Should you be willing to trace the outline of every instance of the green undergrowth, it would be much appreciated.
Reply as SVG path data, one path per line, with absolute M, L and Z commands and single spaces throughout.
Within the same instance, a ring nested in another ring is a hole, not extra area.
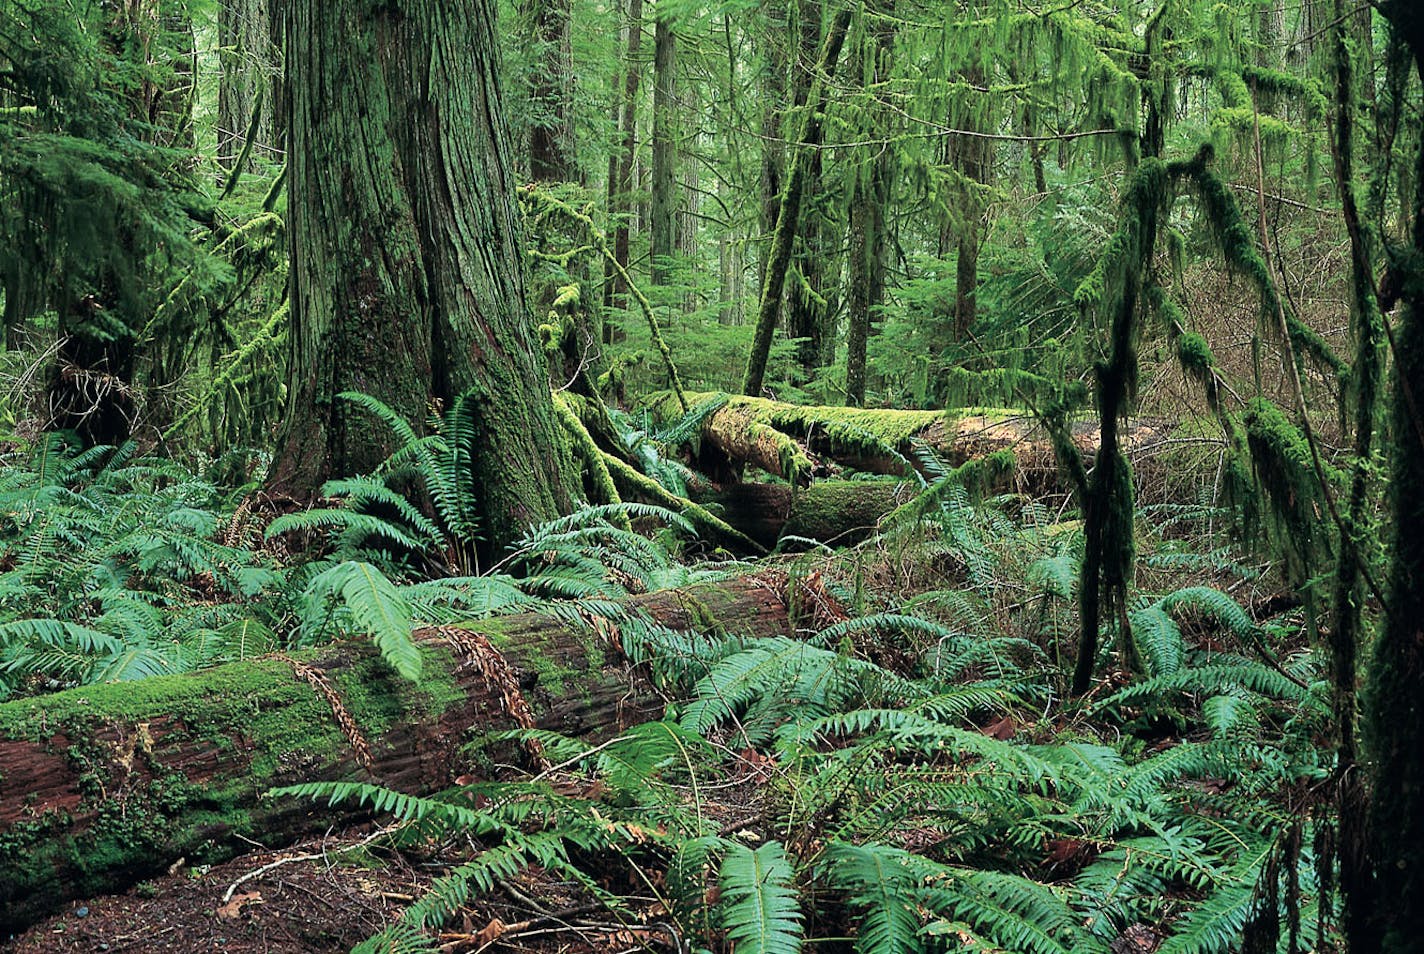
M 621 650 L 670 700 L 665 715 L 596 744 L 546 731 L 503 733 L 487 741 L 537 740 L 551 769 L 470 785 L 422 799 L 357 783 L 311 783 L 284 794 L 370 805 L 404 822 L 387 850 L 425 853 L 431 844 L 472 839 L 474 846 L 362 951 L 433 951 L 437 928 L 462 910 L 499 911 L 492 889 L 509 881 L 528 891 L 548 878 L 573 886 L 609 918 L 633 926 L 661 921 L 688 950 L 781 951 L 848 940 L 859 951 L 1110 952 L 1131 932 L 1147 931 L 1168 953 L 1230 951 L 1249 926 L 1293 924 L 1304 938 L 1329 929 L 1336 902 L 1316 876 L 1310 844 L 1314 820 L 1298 799 L 1327 776 L 1327 760 L 1316 746 L 1328 719 L 1328 700 L 1297 616 L 1256 619 L 1223 589 L 1253 572 L 1224 557 L 1191 563 L 1183 555 L 1208 543 L 1212 508 L 1161 508 L 1142 517 L 1144 579 L 1176 581 L 1168 590 L 1137 592 L 1129 608 L 1134 647 L 1104 646 L 1093 693 L 1068 702 L 1063 695 L 1083 532 L 1038 504 L 1007 496 L 976 504 L 968 488 L 948 484 L 915 522 L 835 558 L 807 555 L 791 563 L 792 579 L 810 588 L 796 599 L 797 638 L 679 632 L 644 621 L 620 621 Z
M 262 511 L 257 483 L 229 485 L 171 460 L 135 456 L 135 445 L 82 449 L 68 435 L 54 434 L 8 451 L 0 468 L 0 699 L 40 696 L 65 688 L 184 673 L 280 651 L 298 651 L 341 638 L 370 638 L 390 666 L 406 680 L 422 677 L 421 656 L 412 639 L 412 630 L 548 606 L 552 600 L 601 599 L 683 585 L 726 572 L 716 565 L 693 568 L 678 557 L 693 527 L 679 514 L 637 503 L 590 507 L 530 530 L 495 568 L 479 567 L 476 546 L 483 532 L 470 473 L 471 405 L 462 399 L 421 432 L 378 401 L 353 393 L 345 396 L 394 433 L 399 449 L 374 474 L 328 481 L 324 499 L 309 509 L 277 515 Z M 664 529 L 652 538 L 632 531 L 630 520 Z M 668 480 L 678 471 L 665 463 L 649 469 Z M 220 461 L 208 469 L 215 475 L 232 469 Z

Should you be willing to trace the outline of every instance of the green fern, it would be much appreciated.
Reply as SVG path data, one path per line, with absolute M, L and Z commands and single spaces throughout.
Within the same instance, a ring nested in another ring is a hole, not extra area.
M 843 842 L 832 842 L 826 849 L 827 866 L 825 880 L 830 887 L 844 891 L 851 906 L 859 910 L 862 916 L 857 932 L 856 949 L 861 954 L 913 954 L 922 948 L 919 936 L 921 922 L 915 895 L 924 880 L 924 859 L 904 850 L 877 844 L 856 845 Z
M 355 631 L 372 639 L 385 659 L 402 676 L 411 680 L 418 679 L 422 666 L 422 657 L 412 638 L 411 608 L 407 599 L 377 567 L 361 561 L 346 561 L 327 568 L 311 580 L 304 595 L 305 611 L 302 625 L 311 638 L 318 636 L 331 616 L 331 604 L 338 602 L 348 615 Z
M 779 841 L 768 841 L 754 850 L 738 844 L 730 845 L 720 867 L 719 883 L 723 894 L 718 913 L 737 954 L 798 954 L 803 941 L 802 928 L 803 918 L 795 885 L 795 873 L 785 848 Z

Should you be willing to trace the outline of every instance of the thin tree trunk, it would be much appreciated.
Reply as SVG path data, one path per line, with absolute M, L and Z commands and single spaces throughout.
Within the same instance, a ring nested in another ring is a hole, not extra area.
M 956 271 L 956 293 L 953 328 L 955 341 L 963 341 L 968 336 L 977 317 L 978 258 L 982 240 L 984 204 L 982 194 L 989 181 L 992 168 L 991 140 L 978 136 L 953 136 L 949 142 L 953 164 L 965 181 L 958 228 L 958 244 Z M 982 97 L 974 97 L 974 102 L 969 108 L 955 111 L 952 116 L 951 126 L 977 132 L 990 132 L 990 124 L 983 112 Z M 986 81 L 983 71 L 977 68 L 966 71 L 963 78 L 971 86 L 982 87 Z
M 537 182 L 569 181 L 577 179 L 572 106 L 574 77 L 571 36 L 572 0 L 520 0 L 518 6 L 520 35 L 527 49 L 533 51 L 537 66 L 530 71 L 528 79 L 528 136 L 526 144 L 530 178 Z
M 620 269 L 615 270 L 611 283 L 610 305 L 614 309 L 627 309 L 628 289 L 623 276 L 630 272 L 632 198 L 637 140 L 637 96 L 641 78 L 640 54 L 644 0 L 628 0 L 628 33 L 624 73 L 624 86 L 620 128 L 622 136 L 615 183 L 610 188 L 614 201 L 609 204 L 614 220 L 613 255 Z M 616 336 L 612 324 L 604 323 L 604 344 L 612 344 Z
M 568 505 L 566 451 L 555 421 L 544 358 L 537 349 L 525 303 L 523 231 L 513 196 L 512 161 L 503 118 L 492 0 L 452 6 L 433 0 L 409 0 L 400 11 L 355 0 L 305 0 L 288 4 L 285 34 L 291 105 L 288 230 L 292 260 L 289 402 L 268 487 L 299 500 L 313 500 L 326 478 L 369 472 L 394 449 L 390 436 L 338 393 L 357 390 L 380 399 L 411 422 L 424 421 L 431 400 L 449 403 L 468 390 L 477 396 L 479 431 L 471 464 L 476 502 L 487 523 L 485 547 L 495 553 L 532 523 L 558 515 Z
M 534 70 L 530 95 L 531 118 L 529 136 L 530 174 L 535 181 L 572 181 L 577 179 L 572 106 L 574 77 L 571 40 L 572 0 L 531 0 L 526 15 L 525 30 L 533 48 L 540 50 L 539 68 Z
M 217 115 L 217 162 L 230 172 L 244 149 L 255 111 L 259 111 L 254 146 L 270 146 L 272 141 L 271 100 L 274 96 L 266 77 L 272 70 L 271 27 L 268 21 L 267 0 L 222 0 L 218 12 L 218 35 L 220 68 Z
M 651 213 L 650 231 L 652 284 L 659 286 L 669 284 L 675 253 L 675 242 L 677 202 L 676 151 L 676 36 L 670 14 L 665 11 L 666 0 L 657 3 L 655 30 Z
M 846 404 L 858 408 L 864 405 L 867 380 L 867 346 L 884 293 L 886 232 L 885 211 L 889 203 L 892 174 L 892 153 L 888 144 L 878 148 L 867 173 L 856 177 L 850 212 L 850 279 L 846 377 Z M 889 20 L 879 20 L 877 24 L 874 48 L 867 46 L 867 52 L 873 59 L 872 68 L 865 72 L 872 87 L 889 80 L 894 34 Z M 888 3 L 884 13 L 893 13 L 893 3 Z
M 759 83 L 762 108 L 760 137 L 761 143 L 760 196 L 757 287 L 759 291 L 765 286 L 781 200 L 787 150 L 784 141 L 784 125 L 788 51 L 791 41 L 788 33 L 787 0 L 771 0 L 762 9 L 764 19 L 762 64 Z M 775 305 L 779 312 L 780 300 Z
M 755 396 L 761 391 L 785 281 L 801 210 L 810 150 L 806 146 L 819 140 L 829 97 L 829 86 L 852 16 L 851 8 L 841 8 L 833 19 L 820 55 L 813 87 L 807 101 L 807 109 L 796 148 L 791 157 L 785 190 L 780 205 L 766 277 L 762 288 L 755 335 L 743 382 L 742 393 Z

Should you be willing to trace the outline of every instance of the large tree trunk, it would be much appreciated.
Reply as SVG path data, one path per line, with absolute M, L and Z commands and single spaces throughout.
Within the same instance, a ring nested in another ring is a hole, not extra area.
M 366 415 L 336 395 L 347 390 L 372 394 L 410 421 L 424 421 L 431 400 L 449 403 L 462 392 L 476 391 L 480 433 L 474 443 L 474 495 L 487 523 L 487 547 L 496 551 L 531 523 L 556 516 L 569 501 L 562 476 L 566 454 L 557 434 L 545 369 L 526 314 L 522 227 L 513 198 L 512 166 L 502 110 L 492 0 L 451 5 L 428 0 L 376 5 L 350 0 L 304 0 L 287 5 L 285 37 L 290 94 L 289 237 L 292 261 L 289 401 L 276 452 L 271 488 L 299 500 L 313 499 L 327 478 L 369 472 L 393 450 L 392 439 Z
M 1424 394 L 1424 226 L 1424 144 L 1417 145 L 1413 187 L 1411 248 L 1394 250 L 1392 266 L 1404 272 L 1396 344 L 1393 404 L 1394 455 L 1391 486 L 1394 544 L 1386 619 L 1374 647 L 1362 723 L 1373 765 L 1373 790 L 1369 819 L 1375 876 L 1374 890 L 1360 919 L 1369 929 L 1351 934 L 1351 950 L 1394 953 L 1424 951 L 1424 905 L 1418 903 L 1424 888 L 1424 534 L 1424 423 L 1419 402 Z M 1378 7 L 1411 50 L 1419 77 L 1424 80 L 1424 10 L 1410 0 L 1389 0 Z
M 639 676 L 606 661 L 618 658 L 617 621 L 590 617 L 585 627 L 572 627 L 550 615 L 526 614 L 418 633 L 425 660 L 419 684 L 396 678 L 367 642 L 341 643 L 288 657 L 265 657 L 200 673 L 89 687 L 0 706 L 0 930 L 15 930 L 75 898 L 114 891 L 162 871 L 181 856 L 196 865 L 230 856 L 256 840 L 275 846 L 332 824 L 336 809 L 306 801 L 262 797 L 272 787 L 316 780 L 356 779 L 418 794 L 441 790 L 473 768 L 460 758 L 470 733 L 526 725 L 594 739 L 658 714 L 659 699 Z M 763 636 L 792 634 L 781 575 L 766 574 L 629 598 L 623 606 L 672 628 Z

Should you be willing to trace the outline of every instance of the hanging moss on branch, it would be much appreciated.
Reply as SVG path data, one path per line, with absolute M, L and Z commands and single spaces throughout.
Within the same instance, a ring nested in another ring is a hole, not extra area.
M 1092 474 L 1084 478 L 1082 464 L 1072 470 L 1079 488 L 1084 518 L 1085 552 L 1080 571 L 1079 600 L 1081 631 L 1072 689 L 1075 696 L 1085 693 L 1091 685 L 1103 616 L 1116 617 L 1122 646 L 1132 646 L 1126 607 L 1127 593 L 1132 581 L 1135 557 L 1133 481 L 1131 467 L 1122 452 L 1118 437 L 1119 421 L 1126 416 L 1137 389 L 1138 371 L 1136 343 L 1140 302 L 1151 265 L 1159 229 L 1172 198 L 1167 167 L 1153 155 L 1142 159 L 1125 194 L 1120 223 L 1095 269 L 1074 294 L 1086 315 L 1100 314 L 1108 320 L 1109 357 L 1094 368 L 1101 444 Z
M 1307 358 L 1339 386 L 1348 378 L 1348 367 L 1315 331 L 1299 319 L 1289 305 L 1280 295 L 1250 228 L 1242 217 L 1239 205 L 1229 185 L 1213 168 L 1214 151 L 1210 145 L 1204 145 L 1192 160 L 1170 164 L 1169 170 L 1173 180 L 1187 183 L 1191 188 L 1229 267 L 1250 281 L 1260 297 L 1264 326 L 1274 329 L 1277 315 L 1283 315 L 1289 338 L 1283 343 L 1297 359 Z
M 1250 402 L 1243 419 L 1257 482 L 1270 503 L 1268 531 L 1287 558 L 1285 566 L 1288 578 L 1296 585 L 1310 590 L 1310 581 L 1333 557 L 1334 544 L 1326 528 L 1326 506 L 1322 490 L 1313 466 L 1311 451 L 1303 434 L 1276 404 L 1264 398 L 1256 398 Z M 1326 474 L 1333 485 L 1340 485 L 1340 472 L 1330 469 Z
M 651 304 L 616 257 L 605 235 L 596 225 L 588 214 L 577 209 L 533 183 L 520 191 L 520 199 L 539 216 L 555 212 L 575 222 L 586 230 L 593 248 L 599 251 L 624 283 L 637 302 L 647 321 L 651 339 L 658 350 L 667 371 L 672 392 L 679 402 L 684 413 L 689 409 L 682 381 L 670 349 L 662 335 L 660 323 Z

